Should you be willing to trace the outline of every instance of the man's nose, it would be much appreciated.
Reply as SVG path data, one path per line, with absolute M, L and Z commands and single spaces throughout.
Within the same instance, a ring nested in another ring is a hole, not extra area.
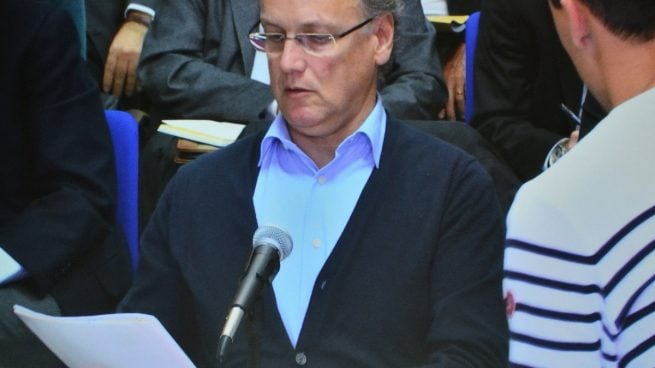
M 280 66 L 284 72 L 288 72 L 302 70 L 304 67 L 307 54 L 303 47 L 297 39 L 293 38 L 287 38 L 284 43 L 284 44 L 280 53 Z

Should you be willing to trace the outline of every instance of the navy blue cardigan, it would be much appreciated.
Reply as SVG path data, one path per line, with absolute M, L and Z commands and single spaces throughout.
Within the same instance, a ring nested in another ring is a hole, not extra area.
M 262 367 L 289 367 L 301 362 L 310 367 L 398 367 L 402 366 L 477 367 L 505 366 L 507 357 L 507 330 L 501 294 L 502 250 L 504 227 L 493 186 L 487 175 L 475 160 L 458 149 L 396 121 L 389 120 L 379 168 L 374 170 L 339 241 L 317 278 L 308 310 L 296 349 L 290 344 L 276 306 L 272 287 L 268 289 L 237 334 L 224 367 L 244 367 L 255 361 Z M 142 238 L 142 261 L 136 283 L 122 304 L 119 310 L 144 312 L 156 315 L 195 362 L 200 367 L 218 366 L 215 358 L 218 336 L 252 245 L 251 237 L 257 226 L 252 199 L 258 171 L 259 146 L 263 133 L 249 137 L 183 167 L 168 186 Z

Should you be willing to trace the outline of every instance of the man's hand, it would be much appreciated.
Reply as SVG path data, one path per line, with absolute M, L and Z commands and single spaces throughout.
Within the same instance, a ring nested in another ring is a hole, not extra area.
M 115 36 L 111 44 L 105 64 L 103 79 L 103 89 L 106 93 L 110 93 L 118 98 L 123 94 L 130 96 L 137 88 L 137 80 L 136 71 L 142 49 L 143 43 L 148 27 L 143 24 L 127 20 L 121 27 Z
M 448 99 L 444 115 L 444 111 L 441 112 L 441 117 L 450 120 L 464 120 L 465 108 L 465 83 L 466 77 L 465 72 L 466 68 L 465 51 L 465 44 L 461 43 L 447 62 L 444 67 L 444 77 L 448 90 Z

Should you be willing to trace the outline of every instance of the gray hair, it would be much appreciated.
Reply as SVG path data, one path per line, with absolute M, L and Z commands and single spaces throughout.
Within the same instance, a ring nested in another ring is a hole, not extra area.
M 361 0 L 362 9 L 365 17 L 368 18 L 372 17 L 388 12 L 392 14 L 396 19 L 402 10 L 403 0 Z

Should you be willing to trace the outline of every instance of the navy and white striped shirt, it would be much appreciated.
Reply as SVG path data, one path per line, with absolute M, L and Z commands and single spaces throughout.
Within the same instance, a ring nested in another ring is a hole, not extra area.
M 581 142 L 553 167 L 520 189 L 508 217 L 504 285 L 511 336 L 510 359 L 514 367 L 655 367 L 655 161 L 655 88 L 618 106 Z

